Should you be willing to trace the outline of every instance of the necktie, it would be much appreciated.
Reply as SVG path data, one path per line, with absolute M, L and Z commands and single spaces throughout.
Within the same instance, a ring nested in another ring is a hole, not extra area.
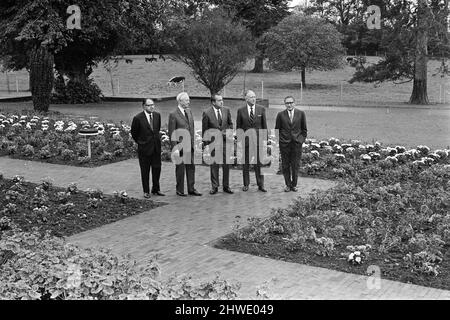
M 151 129 L 153 130 L 153 125 L 152 121 L 153 123 L 152 117 L 152 113 L 147 114 L 149 115 L 148 118 L 149 124 Z
M 291 124 L 293 121 L 293 111 L 289 111 L 289 116 Z
M 251 106 L 250 109 L 250 122 L 252 126 L 254 122 L 254 119 L 253 106 Z
M 184 110 L 184 114 L 189 124 L 189 119 L 188 114 L 186 110 Z
M 217 115 L 219 126 L 222 126 L 222 118 L 220 114 L 220 110 L 218 108 L 217 113 Z

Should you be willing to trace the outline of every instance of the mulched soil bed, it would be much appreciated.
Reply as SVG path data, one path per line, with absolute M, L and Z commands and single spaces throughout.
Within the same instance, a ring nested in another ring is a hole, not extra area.
M 367 271 L 369 264 L 354 265 L 348 264 L 347 259 L 337 254 L 332 254 L 328 257 L 320 256 L 305 249 L 289 250 L 285 242 L 280 238 L 272 237 L 268 244 L 252 243 L 236 239 L 233 235 L 228 235 L 213 242 L 213 247 L 226 250 L 235 251 L 268 258 L 289 262 L 291 262 L 356 274 L 367 275 Z M 381 270 L 381 278 L 442 289 L 450 290 L 450 251 L 447 247 L 444 252 L 443 261 L 440 265 L 440 271 L 439 275 L 435 277 L 429 275 L 417 274 L 406 268 L 395 264 L 402 260 L 402 254 L 391 253 L 382 255 L 375 251 L 370 253 L 370 265 L 377 265 Z M 337 245 L 335 252 L 338 253 L 345 249 L 345 245 Z M 359 242 L 356 239 L 354 243 Z
M 155 208 L 166 204 L 165 203 L 131 198 L 127 198 L 123 204 L 119 199 L 105 194 L 97 209 L 89 205 L 89 196 L 86 192 L 80 191 L 74 194 L 68 195 L 67 201 L 74 205 L 72 210 L 66 211 L 61 209 L 62 202 L 58 200 L 57 192 L 67 192 L 64 189 L 51 186 L 48 191 L 47 212 L 43 213 L 33 212 L 34 205 L 33 200 L 37 184 L 26 182 L 20 183 L 24 191 L 20 199 L 14 201 L 6 199 L 6 193 L 14 184 L 13 180 L 6 179 L 0 180 L 0 209 L 4 209 L 9 203 L 13 203 L 17 206 L 15 212 L 8 210 L 0 211 L 0 216 L 4 216 L 8 217 L 19 227 L 25 231 L 30 231 L 34 226 L 43 231 L 50 230 L 52 235 L 60 237 L 64 237 L 102 226 Z
M 88 167 L 92 168 L 110 164 L 123 161 L 130 159 L 136 159 L 137 162 L 137 154 L 132 154 L 116 157 L 110 160 L 101 160 L 93 156 L 89 162 L 80 163 L 77 159 L 71 160 L 65 160 L 58 158 L 54 158 L 42 159 L 36 156 L 32 157 L 26 157 L 22 155 L 7 155 L 4 151 L 3 154 L 0 150 L 0 157 L 7 156 L 13 159 L 17 159 L 24 160 L 46 163 L 64 165 L 79 167 Z

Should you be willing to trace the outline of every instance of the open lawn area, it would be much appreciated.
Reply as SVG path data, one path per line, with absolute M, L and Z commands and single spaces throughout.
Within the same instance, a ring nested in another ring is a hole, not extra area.
M 355 68 L 345 64 L 343 68 L 333 71 L 322 72 L 316 71 L 308 72 L 305 79 L 309 88 L 303 91 L 301 105 L 361 106 L 406 106 L 412 91 L 412 82 L 397 85 L 389 82 L 378 85 L 362 83 L 349 84 L 347 81 L 351 79 Z M 133 64 L 126 64 L 124 59 L 120 61 L 117 68 L 112 72 L 115 94 L 122 96 L 174 96 L 181 91 L 181 86 L 175 87 L 167 87 L 167 81 L 174 76 L 186 76 L 185 89 L 191 96 L 209 96 L 209 91 L 196 81 L 189 69 L 184 64 L 168 59 L 155 62 L 145 62 L 145 56 L 125 56 L 133 60 Z M 262 74 L 247 73 L 252 69 L 253 61 L 249 61 L 233 80 L 225 89 L 225 96 L 232 97 L 242 97 L 245 79 L 245 88 L 254 90 L 259 98 L 262 94 L 262 88 L 264 97 L 269 99 L 271 104 L 280 105 L 285 96 L 292 95 L 300 102 L 300 72 L 278 72 L 269 70 Z M 428 67 L 428 96 L 431 104 L 449 105 L 450 101 L 450 83 L 447 79 L 432 75 L 437 73 L 440 62 L 436 60 L 430 60 Z M 101 63 L 94 71 L 92 77 L 106 96 L 112 95 L 111 80 L 110 76 Z M 11 73 L 9 77 L 11 90 L 15 91 L 15 78 L 19 80 L 19 90 L 29 89 L 28 81 L 29 77 L 27 70 L 17 72 Z M 7 96 L 6 75 L 0 74 L 0 96 Z M 440 104 L 441 84 L 446 91 L 445 102 L 443 93 Z M 374 63 L 379 57 L 367 57 L 368 63 Z

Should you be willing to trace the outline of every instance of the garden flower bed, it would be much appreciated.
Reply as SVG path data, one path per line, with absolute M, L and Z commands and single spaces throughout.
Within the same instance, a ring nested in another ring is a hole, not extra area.
M 26 182 L 19 176 L 5 180 L 0 173 L 0 299 L 80 300 L 112 300 L 195 299 L 235 299 L 240 286 L 238 283 L 229 282 L 217 276 L 212 279 L 199 279 L 186 275 L 170 277 L 164 281 L 160 279 L 160 268 L 154 259 L 139 265 L 129 256 L 118 257 L 105 249 L 83 249 L 65 242 L 63 237 L 97 227 L 163 205 L 149 200 L 140 200 L 129 198 L 125 191 L 118 191 L 112 196 L 104 196 L 100 190 L 79 191 L 74 183 L 65 189 L 53 187 L 47 180 L 38 185 Z
M 126 300 L 217 299 L 227 300 L 236 298 L 240 284 L 226 281 L 217 276 L 212 279 L 200 279 L 185 275 L 179 276 L 172 276 L 167 280 L 160 280 L 160 269 L 156 261 L 152 259 L 144 264 L 139 265 L 129 256 L 123 256 L 119 257 L 104 249 L 85 249 L 66 243 L 60 238 L 34 230 L 25 233 L 8 218 L 4 217 L 0 219 L 0 300 Z
M 305 198 L 297 199 L 289 208 L 275 210 L 267 219 L 253 218 L 249 219 L 248 226 L 241 228 L 238 220 L 235 232 L 220 239 L 214 244 L 218 248 L 238 251 L 262 256 L 359 274 L 371 274 L 375 266 L 381 269 L 381 277 L 394 280 L 450 290 L 450 168 L 448 156 L 440 158 L 441 164 L 434 164 L 430 161 L 414 160 L 403 164 L 390 160 L 362 163 L 355 159 L 357 166 L 347 168 L 337 187 L 324 191 L 316 192 Z
M 31 112 L 24 114 L 0 114 L 0 156 L 8 155 L 15 158 L 78 166 L 96 166 L 124 160 L 135 157 L 137 147 L 130 134 L 130 127 L 122 123 L 118 124 L 82 120 L 70 120 L 59 115 L 45 116 Z M 425 167 L 431 164 L 445 162 L 450 150 L 446 149 L 431 151 L 427 146 L 419 146 L 413 149 L 408 149 L 404 146 L 383 146 L 379 141 L 372 144 L 365 144 L 357 140 L 343 141 L 333 138 L 327 140 L 307 139 L 303 146 L 303 153 L 300 168 L 300 175 L 331 179 L 342 177 L 353 173 L 370 164 L 378 163 L 381 169 L 389 168 L 399 164 L 412 163 L 416 166 Z M 161 129 L 160 134 L 162 145 L 162 161 L 171 161 L 171 147 L 168 135 L 167 129 Z M 85 126 L 98 128 L 99 136 L 90 137 L 91 141 L 92 157 L 88 158 L 87 138 L 79 135 L 79 131 Z M 272 150 L 278 146 L 274 136 L 270 134 L 268 144 L 268 154 L 272 155 Z M 196 132 L 195 141 L 197 151 L 201 151 L 202 145 L 201 129 Z M 238 169 L 242 168 L 237 163 L 237 144 L 235 144 L 234 164 L 232 168 Z M 208 158 L 208 153 L 204 152 L 204 158 Z M 276 157 L 271 160 L 277 161 Z
M 125 160 L 136 156 L 137 147 L 130 134 L 130 127 L 122 123 L 118 124 L 83 120 L 71 120 L 56 116 L 44 116 L 31 113 L 19 115 L 0 114 L 0 156 L 8 155 L 15 158 L 78 166 L 95 166 Z M 83 127 L 97 128 L 99 135 L 90 137 L 91 143 L 91 158 L 88 157 L 88 150 L 87 137 L 78 134 Z M 170 158 L 168 138 L 164 132 L 160 132 L 164 153 L 163 157 L 167 161 L 166 154 Z
M 164 204 L 148 200 L 141 200 L 128 197 L 126 191 L 117 191 L 114 196 L 105 195 L 99 190 L 78 191 L 76 184 L 71 184 L 65 189 L 54 187 L 49 181 L 44 181 L 39 185 L 23 181 L 23 177 L 17 176 L 12 179 L 3 179 L 0 173 L 0 217 L 7 217 L 16 225 L 25 231 L 29 231 L 34 227 L 44 232 L 48 229 L 52 235 L 61 237 L 68 236 L 104 225 L 155 208 Z

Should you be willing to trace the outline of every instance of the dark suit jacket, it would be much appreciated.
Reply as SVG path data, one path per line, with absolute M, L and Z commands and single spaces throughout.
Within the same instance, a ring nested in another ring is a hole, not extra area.
M 279 141 L 280 147 L 286 147 L 292 142 L 302 145 L 305 140 L 307 136 L 307 132 L 306 117 L 304 111 L 294 109 L 294 114 L 292 124 L 287 110 L 282 111 L 277 114 L 276 121 L 275 129 L 279 129 Z
M 132 121 L 131 130 L 131 135 L 134 140 L 138 145 L 138 152 L 140 155 L 151 156 L 155 154 L 161 156 L 161 141 L 160 137 L 161 117 L 158 112 L 153 112 L 153 119 L 152 123 L 153 127 L 153 131 L 151 128 L 146 116 L 143 111 L 135 116 Z
M 255 113 L 254 118 L 255 120 L 252 126 L 249 121 L 249 116 L 247 108 L 247 104 L 246 106 L 239 109 L 238 108 L 236 124 L 236 129 L 242 129 L 245 131 L 252 128 L 257 129 L 267 129 L 267 125 L 265 112 L 265 108 L 259 105 L 255 105 L 254 111 Z
M 173 112 L 169 114 L 168 129 L 169 133 L 169 137 L 173 147 L 183 140 L 181 138 L 180 141 L 172 141 L 172 133 L 177 129 L 185 129 L 189 131 L 191 138 L 191 147 L 193 150 L 194 146 L 195 133 L 194 128 L 194 119 L 191 110 L 189 109 L 186 110 L 188 114 L 189 120 L 189 124 L 184 114 L 180 111 L 178 107 Z
M 216 116 L 217 112 L 215 108 L 212 106 L 203 111 L 202 120 L 202 136 L 204 136 L 205 132 L 210 129 L 217 129 L 221 130 L 225 139 L 225 130 L 229 129 L 233 129 L 233 124 L 231 116 L 231 112 L 229 108 L 223 107 L 221 111 L 222 115 L 222 124 L 220 127 Z M 204 146 L 209 144 L 213 141 L 204 141 Z

